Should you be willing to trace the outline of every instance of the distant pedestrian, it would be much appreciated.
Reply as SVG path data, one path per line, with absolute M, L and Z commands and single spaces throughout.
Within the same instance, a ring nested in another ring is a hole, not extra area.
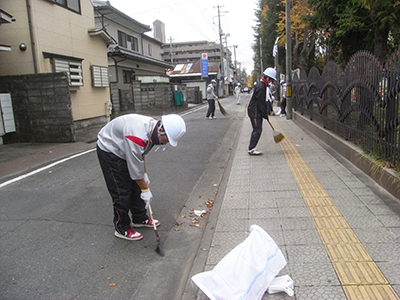
M 218 98 L 215 93 L 214 90 L 215 87 L 217 83 L 215 79 L 212 79 L 207 87 L 206 95 L 207 95 L 208 106 L 208 110 L 206 114 L 206 118 L 209 119 L 215 119 L 215 102 Z
M 268 119 L 268 114 L 266 102 L 267 97 L 270 93 L 269 87 L 273 80 L 276 80 L 276 70 L 272 68 L 267 68 L 263 73 L 264 75 L 256 86 L 248 106 L 248 115 L 250 119 L 253 128 L 248 149 L 248 153 L 251 155 L 260 155 L 263 153 L 257 150 L 256 147 L 262 132 L 262 125 L 263 119 Z
M 237 83 L 237 84 L 234 90 L 235 91 L 236 99 L 236 104 L 239 105 L 240 105 L 241 91 L 241 87 L 240 83 Z
M 275 115 L 273 108 L 273 103 L 275 99 L 275 97 L 274 95 L 276 91 L 276 88 L 274 84 L 272 83 L 269 84 L 271 85 L 267 87 L 267 91 L 266 100 L 268 115 L 273 116 Z
M 145 161 L 145 155 L 151 150 L 154 145 L 163 145 L 170 143 L 173 147 L 177 146 L 178 141 L 186 131 L 185 121 L 179 115 L 173 114 L 162 116 L 161 120 L 156 120 L 150 117 L 136 114 L 127 114 L 114 119 L 103 127 L 98 134 L 97 149 L 97 154 L 107 187 L 113 202 L 115 235 L 116 237 L 132 241 L 141 239 L 143 235 L 133 229 L 133 227 L 151 227 L 160 225 L 159 221 L 148 217 L 146 210 L 152 199 L 152 194 L 149 187 L 150 181 L 146 172 Z
M 284 80 L 283 79 L 280 83 L 282 90 L 282 98 L 280 108 L 280 113 L 279 111 L 280 117 L 284 117 L 286 114 L 286 107 L 287 103 L 286 96 L 287 86 Z

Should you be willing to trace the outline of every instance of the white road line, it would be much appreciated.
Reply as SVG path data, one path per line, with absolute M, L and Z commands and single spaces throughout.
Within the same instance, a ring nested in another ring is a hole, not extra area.
M 71 156 L 55 162 L 51 164 L 28 173 L 12 179 L 1 184 L 0 185 L 0 189 L 10 184 L 18 181 L 33 175 L 50 168 L 56 165 L 60 164 L 64 162 L 75 158 L 86 154 L 96 150 L 96 148 L 94 148 L 89 150 L 88 150 Z
M 185 113 L 181 114 L 181 116 L 185 116 L 191 114 L 207 107 L 208 106 L 202 106 L 198 108 L 196 108 Z

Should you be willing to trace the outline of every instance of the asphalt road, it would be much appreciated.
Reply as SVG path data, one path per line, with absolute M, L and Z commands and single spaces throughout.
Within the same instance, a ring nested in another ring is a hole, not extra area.
M 187 131 L 175 149 L 168 145 L 165 150 L 152 151 L 146 158 L 147 169 L 151 182 L 150 187 L 154 197 L 152 204 L 155 218 L 161 221 L 159 231 L 162 241 L 162 247 L 166 254 L 164 258 L 157 254 L 153 229 L 147 228 L 139 230 L 144 236 L 143 240 L 132 242 L 114 237 L 112 205 L 94 151 L 75 158 L 2 188 L 0 195 L 1 202 L 0 217 L 1 226 L 0 275 L 0 299 L 7 299 L 180 299 L 195 258 L 203 250 L 201 243 L 203 235 L 213 229 L 206 224 L 210 215 L 218 212 L 218 192 L 224 188 L 221 183 L 229 168 L 230 159 L 245 111 L 243 104 L 238 106 L 233 96 L 220 101 L 231 115 L 224 118 L 217 109 L 217 120 L 204 119 L 207 106 L 203 106 L 182 115 L 187 125 Z M 193 214 L 193 210 L 207 210 L 202 218 Z M 247 101 L 249 95 L 243 94 L 242 103 Z

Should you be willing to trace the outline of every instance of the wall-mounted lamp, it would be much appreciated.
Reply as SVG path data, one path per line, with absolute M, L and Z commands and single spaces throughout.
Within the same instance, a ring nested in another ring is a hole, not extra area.
M 22 51 L 26 51 L 27 49 L 27 48 L 26 44 L 22 43 L 19 45 L 19 49 Z

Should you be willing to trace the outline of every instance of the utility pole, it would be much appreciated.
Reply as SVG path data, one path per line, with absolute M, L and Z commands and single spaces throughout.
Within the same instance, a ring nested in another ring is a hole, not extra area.
M 291 38 L 291 32 L 290 9 L 290 0 L 286 0 L 285 8 L 286 20 L 286 81 L 287 87 L 286 91 L 287 107 L 287 111 L 286 118 L 288 119 L 292 119 L 292 102 L 291 97 L 292 77 L 292 73 L 291 69 L 292 63 Z
M 224 94 L 225 92 L 225 88 L 224 84 L 225 80 L 224 67 L 224 50 L 222 42 L 222 38 L 223 34 L 221 27 L 220 13 L 220 7 L 224 7 L 219 5 L 217 6 L 218 10 L 218 14 L 219 30 L 220 47 L 221 61 L 221 72 L 222 82 L 221 87 L 223 91 Z
M 224 69 L 224 72 L 226 75 L 227 78 L 229 74 L 229 64 L 230 60 L 229 57 L 228 42 L 227 40 L 230 35 L 229 32 L 228 34 L 224 34 L 225 38 L 225 44 L 226 56 L 225 60 L 226 62 L 226 69 Z
M 238 77 L 237 67 L 236 52 L 236 48 L 239 46 L 237 45 L 233 45 L 234 52 L 235 68 L 235 76 L 236 78 L 235 79 L 239 78 Z
M 172 43 L 172 37 L 170 37 L 170 59 L 172 65 L 173 63 L 173 58 Z

